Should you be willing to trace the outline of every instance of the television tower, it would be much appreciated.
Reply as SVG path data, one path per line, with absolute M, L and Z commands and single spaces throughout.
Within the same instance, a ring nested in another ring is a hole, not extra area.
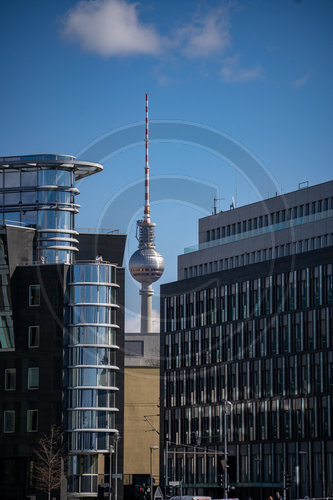
M 158 280 L 162 275 L 164 271 L 164 260 L 162 256 L 155 248 L 155 228 L 156 224 L 151 222 L 150 217 L 149 190 L 149 173 L 148 150 L 149 137 L 148 130 L 148 94 L 146 94 L 146 116 L 145 139 L 145 192 L 144 215 L 143 220 L 137 220 L 137 238 L 139 242 L 138 249 L 131 257 L 129 263 L 129 269 L 131 274 L 135 280 L 141 283 L 140 296 L 141 294 L 141 333 L 152 333 L 152 297 L 154 292 L 152 287 L 152 283 Z

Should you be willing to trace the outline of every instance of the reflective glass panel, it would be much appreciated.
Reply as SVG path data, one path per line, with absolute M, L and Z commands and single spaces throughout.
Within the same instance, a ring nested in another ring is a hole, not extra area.
M 29 306 L 39 306 L 40 304 L 40 285 L 30 285 L 29 288 Z
M 11 432 L 15 432 L 15 411 L 4 411 L 4 432 L 7 433 Z
M 72 185 L 72 171 L 58 170 L 58 179 L 57 184 L 60 186 L 66 186 L 71 187 Z
M 99 282 L 104 282 L 108 283 L 110 280 L 110 267 L 105 265 L 100 265 L 99 268 Z
M 39 173 L 39 185 L 55 185 L 57 184 L 56 179 L 56 174 L 57 174 L 56 170 L 40 170 Z
M 71 194 L 70 192 L 62 191 L 57 191 L 57 199 L 58 203 L 65 203 L 70 204 L 71 202 Z
M 21 213 L 22 217 L 22 222 L 23 222 L 27 225 L 36 225 L 37 223 L 37 211 L 27 210 L 28 211 L 23 210 Z
M 28 410 L 27 413 L 27 431 L 30 432 L 36 432 L 38 429 L 38 410 Z
M 57 227 L 62 228 L 60 229 L 71 230 L 73 227 L 73 216 L 72 212 L 68 212 L 64 211 L 60 210 L 62 211 L 58 211 L 57 216 Z
M 106 365 L 110 364 L 109 353 L 110 352 L 109 349 L 105 348 L 101 348 L 97 349 L 97 364 L 100 365 Z
M 15 390 L 16 388 L 16 370 L 15 368 L 5 369 L 5 390 Z
M 18 192 L 16 193 L 5 193 L 4 202 L 5 205 L 15 205 L 19 203 L 20 199 L 20 193 Z
M 13 187 L 19 187 L 20 185 L 20 172 L 16 171 L 18 172 L 5 172 L 5 186 L 6 188 Z
M 28 389 L 38 389 L 39 387 L 39 368 L 37 367 L 35 368 L 29 368 L 28 371 Z
M 29 329 L 29 338 L 28 343 L 29 347 L 39 347 L 39 326 L 30 326 Z
M 21 194 L 21 198 L 22 204 L 33 204 L 36 202 L 37 194 L 35 191 L 28 191 L 26 192 L 22 192 Z
M 35 170 L 31 170 L 27 171 L 22 171 L 21 174 L 21 186 L 25 187 L 28 186 L 36 186 L 37 184 L 37 171 Z
M 97 393 L 97 406 L 100 407 L 108 407 L 108 391 L 104 390 L 98 390 Z
M 82 385 L 95 386 L 96 384 L 96 369 L 92 368 L 85 368 L 80 370 L 82 370 Z
M 97 277 L 98 267 L 102 267 L 104 266 L 90 265 L 75 265 L 74 268 L 73 282 L 97 282 Z
M 39 203 L 55 203 L 56 201 L 56 190 L 49 190 L 45 191 L 38 191 L 38 193 L 37 194 Z

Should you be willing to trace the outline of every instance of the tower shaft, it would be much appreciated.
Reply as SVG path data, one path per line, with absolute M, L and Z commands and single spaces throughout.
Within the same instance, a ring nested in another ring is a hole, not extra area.
M 154 293 L 153 289 L 151 284 L 146 283 L 142 283 L 140 292 L 141 298 L 141 333 L 152 333 L 153 329 L 152 328 L 152 297 Z

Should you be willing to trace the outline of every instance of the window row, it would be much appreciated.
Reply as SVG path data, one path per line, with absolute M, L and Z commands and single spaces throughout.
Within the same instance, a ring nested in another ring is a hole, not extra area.
M 15 410 L 8 410 L 3 412 L 3 429 L 5 433 L 14 433 L 16 430 L 16 414 Z M 27 432 L 38 432 L 38 412 L 37 408 L 32 410 L 27 410 Z
M 95 410 L 72 410 L 67 412 L 67 430 L 90 429 L 114 429 L 115 425 L 115 413 L 111 411 Z
M 69 438 L 69 452 L 94 451 L 109 452 L 109 434 L 106 432 L 100 432 L 78 431 L 71 431 Z
M 39 389 L 39 367 L 29 367 L 27 374 L 27 388 L 30 390 Z M 12 391 L 16 390 L 16 368 L 9 368 L 5 370 L 5 391 Z
M 70 298 L 71 303 L 99 303 L 116 304 L 116 288 L 109 285 L 86 285 L 71 285 Z
M 313 491 L 319 496 L 322 491 L 323 477 L 327 478 L 327 492 L 333 485 L 333 453 L 322 450 L 321 453 L 307 451 L 299 449 L 298 453 L 288 451 L 285 455 L 282 449 L 274 449 L 270 453 L 266 449 L 259 458 L 257 448 L 253 447 L 244 449 L 237 444 L 236 456 L 230 454 L 228 458 L 228 474 L 230 483 L 273 483 L 282 484 L 283 470 L 285 469 L 291 479 L 290 498 L 297 498 L 297 492 L 301 498 Z M 190 449 L 184 456 L 179 448 L 170 445 L 168 464 L 168 482 L 179 481 L 191 484 L 208 484 L 215 487 L 219 485 L 219 464 L 223 456 L 223 452 L 214 454 L 207 454 L 199 448 L 191 453 Z
M 72 170 L 55 169 L 41 169 L 35 170 L 31 169 L 23 170 L 21 169 L 4 172 L 0 170 L 0 189 L 3 188 L 31 187 L 47 185 L 51 185 L 73 187 L 74 178 Z
M 73 368 L 65 370 L 65 379 L 64 381 L 65 387 L 95 386 L 108 387 L 115 387 L 116 378 L 114 370 L 105 368 L 101 369 L 91 368 Z
M 2 193 L 0 191 L 0 204 L 5 206 L 22 204 L 23 205 L 48 204 L 52 203 L 67 204 L 74 204 L 74 193 L 67 191 L 63 191 L 56 189 L 52 190 L 24 191 L 14 191 Z
M 278 258 L 297 254 L 322 248 L 333 245 L 333 234 L 327 234 L 325 235 L 303 240 L 274 247 L 263 249 L 256 251 L 214 261 L 190 267 L 184 268 L 184 279 L 190 278 L 216 272 L 244 266 Z
M 69 324 L 86 324 L 84 323 L 116 325 L 116 318 L 116 306 L 105 306 L 83 305 L 81 306 L 77 305 L 69 308 Z
M 295 356 L 280 357 L 264 360 L 259 359 L 246 362 L 228 363 L 207 367 L 203 366 L 196 368 L 166 372 L 164 382 L 164 403 L 166 407 L 173 407 L 188 406 L 197 404 L 216 403 L 225 399 L 245 401 L 255 399 L 316 394 L 330 394 L 333 390 L 333 352 L 322 352 Z
M 245 220 L 232 224 L 206 231 L 206 241 L 210 241 L 223 238 L 234 235 L 277 224 L 297 218 L 301 218 L 318 213 L 333 209 L 333 197 L 327 198 L 303 204 L 271 213 Z
M 77 283 L 86 282 L 99 283 L 116 284 L 116 267 L 113 265 L 102 263 L 97 262 L 93 264 L 75 264 L 72 268 L 72 282 Z
M 170 331 L 250 318 L 319 306 L 333 304 L 333 283 L 332 264 L 331 264 L 311 268 L 235 283 L 166 298 L 163 305 L 164 309 L 163 326 L 166 332 Z
M 116 365 L 116 351 L 113 349 L 101 347 L 85 347 L 75 347 L 67 348 L 65 352 L 64 362 L 65 366 L 88 365 Z
M 72 389 L 66 391 L 67 404 L 67 408 L 93 407 L 98 408 L 115 408 L 115 392 L 105 389 Z
M 264 318 L 227 323 L 217 326 L 209 326 L 166 334 L 164 338 L 164 365 L 166 369 L 182 368 L 229 361 L 271 356 L 282 354 L 306 352 L 333 347 L 333 306 L 325 308 L 294 313 L 284 313 Z
M 65 341 L 66 345 L 87 344 L 96 344 L 105 345 L 109 346 L 116 345 L 116 328 L 110 327 L 97 326 L 73 326 L 67 329 L 65 336 Z
M 0 213 L 0 224 L 9 223 L 22 223 L 29 225 L 37 226 L 39 229 L 43 229 L 47 228 L 54 229 L 73 230 L 74 218 L 74 211 L 57 210 L 53 209 L 49 210 L 26 210 L 23 206 L 21 211 L 7 211 L 3 213 Z
M 283 399 L 261 402 L 232 404 L 231 408 L 227 407 L 227 422 L 226 431 L 228 443 L 246 443 L 256 441 L 264 441 L 281 440 L 281 441 L 318 438 L 325 439 L 332 436 L 333 430 L 333 413 L 331 409 L 332 397 L 321 397 L 289 399 Z M 177 444 L 193 444 L 193 432 L 199 437 L 201 445 L 218 444 L 223 442 L 225 433 L 224 424 L 224 405 L 216 405 L 183 409 L 167 410 L 165 414 L 165 439 Z

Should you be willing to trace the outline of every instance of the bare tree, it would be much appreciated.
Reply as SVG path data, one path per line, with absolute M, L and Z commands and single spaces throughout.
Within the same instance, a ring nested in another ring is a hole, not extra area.
M 50 500 L 51 496 L 51 491 L 59 488 L 62 482 L 64 462 L 64 450 L 62 444 L 62 439 L 63 435 L 61 429 L 55 425 L 52 424 L 49 435 L 44 435 L 38 440 L 38 444 L 34 451 L 36 456 L 36 460 L 34 466 L 33 477 L 35 481 L 35 487 L 40 490 L 48 493 L 48 499 Z

